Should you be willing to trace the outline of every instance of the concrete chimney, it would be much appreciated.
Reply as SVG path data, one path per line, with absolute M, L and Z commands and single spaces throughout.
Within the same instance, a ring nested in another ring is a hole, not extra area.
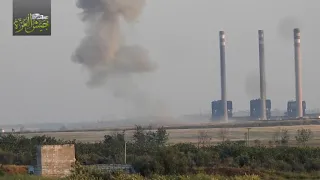
M 226 46 L 225 37 L 225 33 L 224 31 L 220 31 L 219 33 L 220 45 L 220 64 L 221 82 L 221 99 L 224 113 L 223 118 L 227 123 L 228 119 L 227 102 L 227 98 L 226 93 L 227 95 L 226 88 L 226 71 L 225 54 L 225 44 Z
M 294 49 L 295 67 L 295 83 L 296 97 L 297 113 L 297 117 L 303 117 L 302 97 L 302 82 L 301 67 L 302 63 L 301 61 L 300 42 L 300 30 L 299 28 L 295 28 L 294 31 Z
M 260 107 L 261 117 L 260 115 L 261 120 L 267 120 L 266 111 L 266 87 L 265 68 L 265 62 L 264 43 L 264 31 L 262 30 L 258 30 L 259 46 L 259 61 L 260 79 Z

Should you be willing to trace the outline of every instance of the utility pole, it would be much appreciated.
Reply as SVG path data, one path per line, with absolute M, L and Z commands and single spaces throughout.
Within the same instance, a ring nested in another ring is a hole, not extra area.
M 124 141 L 124 164 L 126 165 L 127 164 L 126 161 L 126 141 Z
M 249 148 L 250 144 L 250 129 L 252 128 L 247 128 L 247 145 Z
M 126 138 L 125 133 L 125 129 L 123 132 L 124 146 L 124 162 L 125 166 L 127 163 L 126 164 L 127 155 L 127 151 L 126 153 L 127 149 L 127 144 L 126 140 L 125 136 Z

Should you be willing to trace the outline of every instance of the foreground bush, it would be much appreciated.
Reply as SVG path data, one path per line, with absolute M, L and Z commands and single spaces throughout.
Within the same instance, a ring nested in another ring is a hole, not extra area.
M 284 172 L 264 171 L 258 172 L 262 175 L 238 175 L 234 176 L 222 175 L 210 175 L 201 173 L 193 175 L 170 175 L 166 176 L 160 175 L 153 175 L 147 178 L 140 175 L 132 175 L 126 174 L 119 172 L 111 174 L 105 174 L 97 172 L 81 171 L 77 171 L 78 174 L 73 174 L 69 177 L 60 179 L 58 178 L 46 178 L 37 176 L 17 175 L 7 175 L 0 178 L 0 180 L 260 180 L 264 179 L 275 180 L 298 179 L 313 180 L 320 179 L 320 172 L 306 173 L 296 173 Z
M 106 173 L 95 169 L 89 168 L 87 168 L 83 166 L 78 163 L 76 163 L 73 170 L 71 175 L 64 180 L 259 180 L 260 178 L 259 176 L 255 175 L 246 175 L 242 176 L 232 175 L 222 176 L 218 175 L 214 175 L 204 174 L 200 173 L 192 175 L 172 175 L 168 176 L 160 175 L 152 175 L 148 177 L 145 177 L 141 175 L 135 174 L 133 175 L 120 172 Z
M 149 178 L 145 178 L 141 176 L 137 175 L 130 175 L 122 174 L 114 177 L 110 177 L 106 180 L 260 180 L 259 176 L 248 176 L 250 175 L 244 176 L 229 177 L 219 176 L 214 176 L 199 174 L 200 175 L 186 176 L 154 176 Z M 59 179 L 55 179 L 43 178 L 35 176 L 21 176 L 15 175 L 17 176 L 8 176 L 0 177 L 0 180 L 104 180 L 103 178 L 96 178 L 80 176 L 78 177 Z
M 76 158 L 78 162 L 84 165 L 107 164 L 124 164 L 124 151 L 127 155 L 126 163 L 131 164 L 138 173 L 145 177 L 149 177 L 155 174 L 164 175 L 183 175 L 204 173 L 214 176 L 232 176 L 255 175 L 262 177 L 261 170 L 268 171 L 298 172 L 308 174 L 315 171 L 320 171 L 320 147 L 305 147 L 304 144 L 300 147 L 295 147 L 283 146 L 284 142 L 280 145 L 267 147 L 261 145 L 257 145 L 253 147 L 247 147 L 244 141 L 234 142 L 226 141 L 220 144 L 213 145 L 205 139 L 200 138 L 198 144 L 184 143 L 169 145 L 167 141 L 169 136 L 165 128 L 159 128 L 155 131 L 137 126 L 133 133 L 132 140 L 127 142 L 125 140 L 125 133 L 117 132 L 113 134 L 105 135 L 102 141 L 94 143 L 82 143 L 75 141 L 65 141 L 46 136 L 37 136 L 30 138 L 13 133 L 11 134 L 5 134 L 0 137 L 0 164 L 35 165 L 36 149 L 36 145 L 75 144 Z M 103 179 L 114 179 L 117 175 L 97 172 L 89 170 L 81 170 L 68 178 L 77 180 L 94 178 Z M 4 167 L 0 170 L 7 174 L 22 174 L 26 172 L 26 168 L 11 167 L 9 168 Z M 131 178 L 139 179 L 140 177 L 131 176 Z
M 218 176 L 215 176 L 203 174 L 196 174 L 198 175 L 180 176 L 153 176 L 149 179 L 156 180 L 258 180 L 262 179 L 258 176 L 254 175 L 236 176 L 234 177 Z

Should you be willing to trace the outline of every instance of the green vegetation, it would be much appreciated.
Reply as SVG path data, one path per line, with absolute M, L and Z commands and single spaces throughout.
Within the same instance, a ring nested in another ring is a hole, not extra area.
M 210 138 L 205 131 L 199 132 L 198 144 L 182 143 L 171 145 L 167 144 L 169 136 L 165 128 L 161 127 L 156 130 L 142 128 L 141 126 L 137 126 L 133 135 L 133 140 L 125 142 L 125 132 L 120 132 L 105 136 L 103 141 L 94 143 L 80 143 L 75 141 L 65 141 L 45 136 L 37 136 L 29 139 L 23 136 L 16 134 L 5 134 L 0 137 L 0 163 L 5 164 L 26 165 L 35 164 L 35 149 L 36 145 L 49 144 L 59 144 L 74 143 L 76 148 L 76 158 L 79 164 L 75 167 L 74 173 L 68 179 L 86 180 L 87 179 L 134 179 L 138 180 L 143 178 L 164 180 L 169 179 L 218 179 L 302 179 L 320 179 L 320 148 L 316 147 L 307 147 L 305 143 L 312 138 L 312 132 L 308 129 L 300 129 L 296 132 L 295 139 L 302 146 L 296 147 L 289 147 L 287 143 L 290 138 L 286 129 L 280 129 L 276 132 L 272 140 L 273 146 L 263 146 L 257 141 L 249 147 L 247 141 L 242 141 L 232 142 L 228 140 L 227 129 L 220 129 L 220 135 L 221 143 L 214 146 L 210 144 Z M 142 176 L 118 173 L 114 174 L 105 174 L 87 170 L 81 165 L 104 164 L 120 164 L 124 163 L 125 143 L 126 145 L 127 158 L 126 160 L 128 164 L 132 164 L 135 169 Z M 4 175 L 3 179 L 30 179 L 26 175 L 21 177 Z M 40 177 L 32 177 L 36 180 Z
M 1 177 L 0 176 L 0 180 L 56 180 L 54 179 L 47 178 L 34 176 L 24 175 L 5 175 Z
M 133 175 L 119 174 L 121 175 L 114 176 L 109 179 L 112 180 L 258 180 L 262 179 L 258 176 L 251 176 L 247 175 L 243 176 L 228 177 L 218 176 L 214 176 L 202 174 L 187 176 L 154 176 L 147 178 L 144 177 L 139 175 Z M 7 176 L 5 177 L 0 178 L 0 180 L 56 180 L 54 179 L 42 178 L 34 176 Z M 91 178 L 85 177 L 77 177 L 73 178 L 69 178 L 61 179 L 62 180 L 102 180 L 101 178 L 97 178 L 89 177 Z

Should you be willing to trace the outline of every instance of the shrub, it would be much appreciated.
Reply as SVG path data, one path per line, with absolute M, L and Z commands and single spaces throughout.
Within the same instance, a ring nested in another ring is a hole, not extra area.
M 239 163 L 237 164 L 241 167 L 250 165 L 249 164 L 249 156 L 247 155 L 242 155 L 238 157 L 237 156 L 236 161 Z
M 138 172 L 144 176 L 149 176 L 153 174 L 154 173 L 162 173 L 164 171 L 162 167 L 156 160 L 149 156 L 140 156 L 142 157 L 137 157 L 136 161 L 132 164 L 134 169 Z
M 296 162 L 295 161 L 292 165 L 292 170 L 295 172 L 304 172 L 305 170 L 304 165 Z
M 292 166 L 288 163 L 284 161 L 280 160 L 281 161 L 276 161 L 276 164 L 273 164 L 277 167 L 275 168 L 281 171 L 286 171 L 284 172 L 292 171 Z
M 310 159 L 305 165 L 305 169 L 308 171 L 319 171 L 320 169 L 320 159 Z

